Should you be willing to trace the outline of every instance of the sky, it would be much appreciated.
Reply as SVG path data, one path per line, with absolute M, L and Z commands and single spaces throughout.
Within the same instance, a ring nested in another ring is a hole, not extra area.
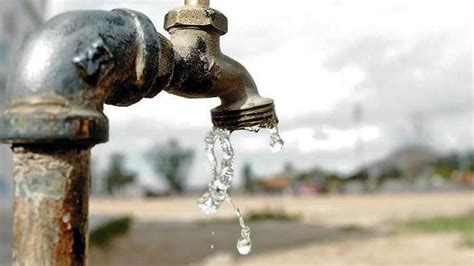
M 469 150 L 474 148 L 474 102 L 472 73 L 473 41 L 472 1 L 402 0 L 335 0 L 263 1 L 241 0 L 237 1 L 211 0 L 211 6 L 223 12 L 229 18 L 229 31 L 222 39 L 222 51 L 245 65 L 258 85 L 260 94 L 275 100 L 282 135 L 286 142 L 285 150 L 274 155 L 269 148 L 269 133 L 263 131 L 259 133 L 237 132 L 231 136 L 236 152 L 236 168 L 238 174 L 244 162 L 250 162 L 258 175 L 275 175 L 282 171 L 285 164 L 291 163 L 298 171 L 317 167 L 342 173 L 350 173 L 365 163 L 382 158 L 400 146 L 416 143 L 428 145 L 440 153 Z M 97 146 L 93 151 L 94 163 L 98 169 L 105 169 L 110 153 L 121 152 L 128 156 L 127 166 L 140 174 L 143 183 L 160 186 L 144 154 L 156 144 L 167 142 L 171 138 L 178 138 L 182 145 L 197 151 L 190 177 L 190 185 L 204 185 L 210 177 L 204 152 L 203 138 L 211 126 L 210 109 L 220 104 L 218 99 L 194 100 L 180 98 L 163 92 L 153 99 L 145 100 L 129 108 L 106 107 L 105 111 L 111 123 L 109 143 Z M 164 15 L 185 1 L 157 0 L 51 0 L 46 15 L 50 17 L 65 11 L 79 9 L 110 9 L 122 7 L 144 12 L 153 22 L 162 35 L 169 36 L 162 28 Z

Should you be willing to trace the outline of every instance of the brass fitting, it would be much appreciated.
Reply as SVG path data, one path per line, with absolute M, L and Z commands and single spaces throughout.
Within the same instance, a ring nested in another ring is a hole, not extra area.
M 208 0 L 207 5 L 198 3 L 202 2 L 206 2 L 206 1 L 186 1 L 186 5 L 173 10 L 168 13 L 165 18 L 165 24 L 164 28 L 168 31 L 174 27 L 209 27 L 223 35 L 228 32 L 228 21 L 225 15 L 218 11 L 209 7 L 209 2 Z
M 170 84 L 165 90 L 170 93 L 187 98 L 203 98 L 220 97 L 222 105 L 211 111 L 214 126 L 231 130 L 247 129 L 257 127 L 272 128 L 278 123 L 274 108 L 273 100 L 259 96 L 255 82 L 248 71 L 239 63 L 221 52 L 220 45 L 220 36 L 227 32 L 227 18 L 220 12 L 209 7 L 209 1 L 187 0 L 185 5 L 169 12 L 166 17 L 164 27 L 170 34 L 175 56 L 174 72 Z

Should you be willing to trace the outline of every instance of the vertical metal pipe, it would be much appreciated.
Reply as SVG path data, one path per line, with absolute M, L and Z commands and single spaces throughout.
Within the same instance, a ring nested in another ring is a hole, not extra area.
M 36 265 L 87 265 L 88 227 L 88 205 L 90 170 L 90 147 L 72 146 L 63 146 L 59 144 L 46 145 L 18 146 L 13 147 L 14 157 L 14 231 L 13 264 L 25 266 Z

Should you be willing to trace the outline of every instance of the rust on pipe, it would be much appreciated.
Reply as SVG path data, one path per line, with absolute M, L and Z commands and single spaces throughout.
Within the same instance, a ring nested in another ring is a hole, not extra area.
M 150 20 L 142 13 L 126 9 L 116 9 L 112 11 L 75 11 L 59 15 L 47 22 L 23 43 L 20 55 L 12 69 L 5 97 L 5 110 L 0 116 L 0 142 L 13 145 L 15 169 L 14 178 L 14 226 L 13 265 L 29 266 L 70 265 L 87 265 L 88 205 L 90 170 L 90 150 L 93 145 L 108 141 L 108 118 L 103 114 L 104 103 L 122 106 L 132 105 L 145 97 L 153 97 L 169 84 L 174 66 L 174 55 L 171 43 L 158 33 Z
M 14 215 L 13 219 L 14 227 L 13 265 L 87 265 L 88 227 L 88 203 L 90 172 L 90 147 L 84 147 L 52 145 L 44 146 L 13 146 L 14 158 Z

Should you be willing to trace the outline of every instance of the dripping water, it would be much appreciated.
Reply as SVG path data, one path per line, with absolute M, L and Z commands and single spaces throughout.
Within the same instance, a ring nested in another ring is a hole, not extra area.
M 279 152 L 283 149 L 284 143 L 284 142 L 279 133 L 278 127 L 275 127 L 270 129 L 270 146 L 273 152 Z
M 236 246 L 239 253 L 243 255 L 248 255 L 251 251 L 252 246 L 250 229 L 246 224 L 243 216 L 240 210 L 233 202 L 227 191 L 229 190 L 232 184 L 234 175 L 233 163 L 234 161 L 234 151 L 230 139 L 231 131 L 218 128 L 214 128 L 205 136 L 205 148 L 206 152 L 213 176 L 208 186 L 208 190 L 204 194 L 198 201 L 198 205 L 205 214 L 210 215 L 216 212 L 225 201 L 229 203 L 237 217 L 241 228 L 241 233 Z M 274 152 L 280 151 L 283 147 L 284 143 L 279 134 L 278 127 L 270 128 L 270 146 Z M 215 149 L 216 144 L 220 144 L 222 151 L 222 159 L 220 163 L 220 167 L 218 170 L 218 163 L 216 158 Z M 257 132 L 261 129 L 258 127 L 253 127 L 245 129 L 253 132 Z M 211 245 L 212 250 L 215 245 Z
M 212 243 L 211 242 L 210 248 L 213 249 L 214 249 L 215 245 Z M 213 238 L 215 234 L 215 232 L 213 231 L 211 232 L 212 238 Z

